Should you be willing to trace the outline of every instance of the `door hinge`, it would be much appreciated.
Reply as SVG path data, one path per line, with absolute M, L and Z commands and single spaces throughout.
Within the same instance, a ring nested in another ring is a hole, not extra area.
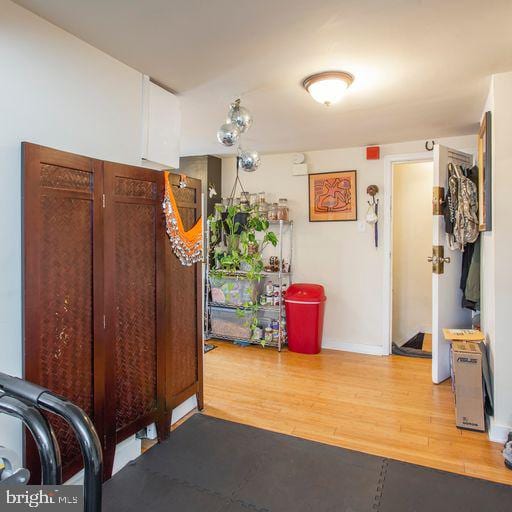
M 106 198 L 105 194 L 102 194 L 102 207 L 105 208 L 106 206 Z
M 444 187 L 433 187 L 433 200 L 432 198 L 433 206 L 433 215 L 443 215 L 444 211 Z

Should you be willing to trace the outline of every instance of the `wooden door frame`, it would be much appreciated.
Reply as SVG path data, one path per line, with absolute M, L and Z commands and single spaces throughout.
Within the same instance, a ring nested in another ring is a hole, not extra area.
M 384 158 L 384 188 L 382 214 L 383 218 L 383 224 L 382 235 L 384 259 L 383 302 L 383 329 L 382 333 L 383 337 L 382 352 L 383 355 L 391 355 L 392 351 L 392 324 L 393 302 L 392 294 L 393 286 L 393 232 L 392 228 L 393 222 L 392 206 L 393 168 L 395 164 L 406 163 L 417 163 L 433 161 L 433 153 L 428 151 L 404 154 L 390 155 Z

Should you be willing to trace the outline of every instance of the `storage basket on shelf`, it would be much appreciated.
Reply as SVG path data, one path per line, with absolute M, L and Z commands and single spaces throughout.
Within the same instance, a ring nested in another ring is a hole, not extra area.
M 211 329 L 211 336 L 228 337 L 232 338 L 249 339 L 251 336 L 251 325 L 254 314 L 250 311 L 247 311 L 235 309 L 228 309 L 212 306 L 210 315 Z
M 255 304 L 257 300 L 259 285 L 257 281 L 242 278 L 234 276 L 219 276 L 215 275 L 210 277 L 210 282 L 212 302 L 222 304 L 230 304 L 240 306 L 246 304 Z

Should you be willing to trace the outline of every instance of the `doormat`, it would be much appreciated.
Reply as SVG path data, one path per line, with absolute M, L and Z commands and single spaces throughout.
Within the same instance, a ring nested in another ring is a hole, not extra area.
M 425 333 L 419 332 L 405 343 L 400 346 L 394 342 L 392 344 L 392 354 L 410 357 L 425 358 L 432 358 L 431 352 L 424 351 L 423 346 L 425 335 Z
M 212 344 L 206 343 L 204 343 L 204 352 L 205 354 L 210 351 L 216 348 L 217 348 L 217 346 Z
M 433 512 L 450 512 L 454 510 L 508 512 L 512 501 L 512 487 L 401 462 L 268 431 L 202 415 L 197 413 L 171 434 L 167 440 L 154 446 L 111 478 L 104 485 L 103 512 L 184 512 L 312 512 Z

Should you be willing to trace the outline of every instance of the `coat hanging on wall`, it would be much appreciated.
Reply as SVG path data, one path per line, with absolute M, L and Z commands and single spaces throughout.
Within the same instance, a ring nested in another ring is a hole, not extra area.
M 163 209 L 166 221 L 166 230 L 169 237 L 172 249 L 183 265 L 189 266 L 202 260 L 203 254 L 202 229 L 202 218 L 200 218 L 190 230 L 185 231 L 172 190 L 169 178 L 169 173 L 165 172 L 165 194 L 163 204 Z M 186 187 L 186 177 L 180 177 L 180 188 Z

